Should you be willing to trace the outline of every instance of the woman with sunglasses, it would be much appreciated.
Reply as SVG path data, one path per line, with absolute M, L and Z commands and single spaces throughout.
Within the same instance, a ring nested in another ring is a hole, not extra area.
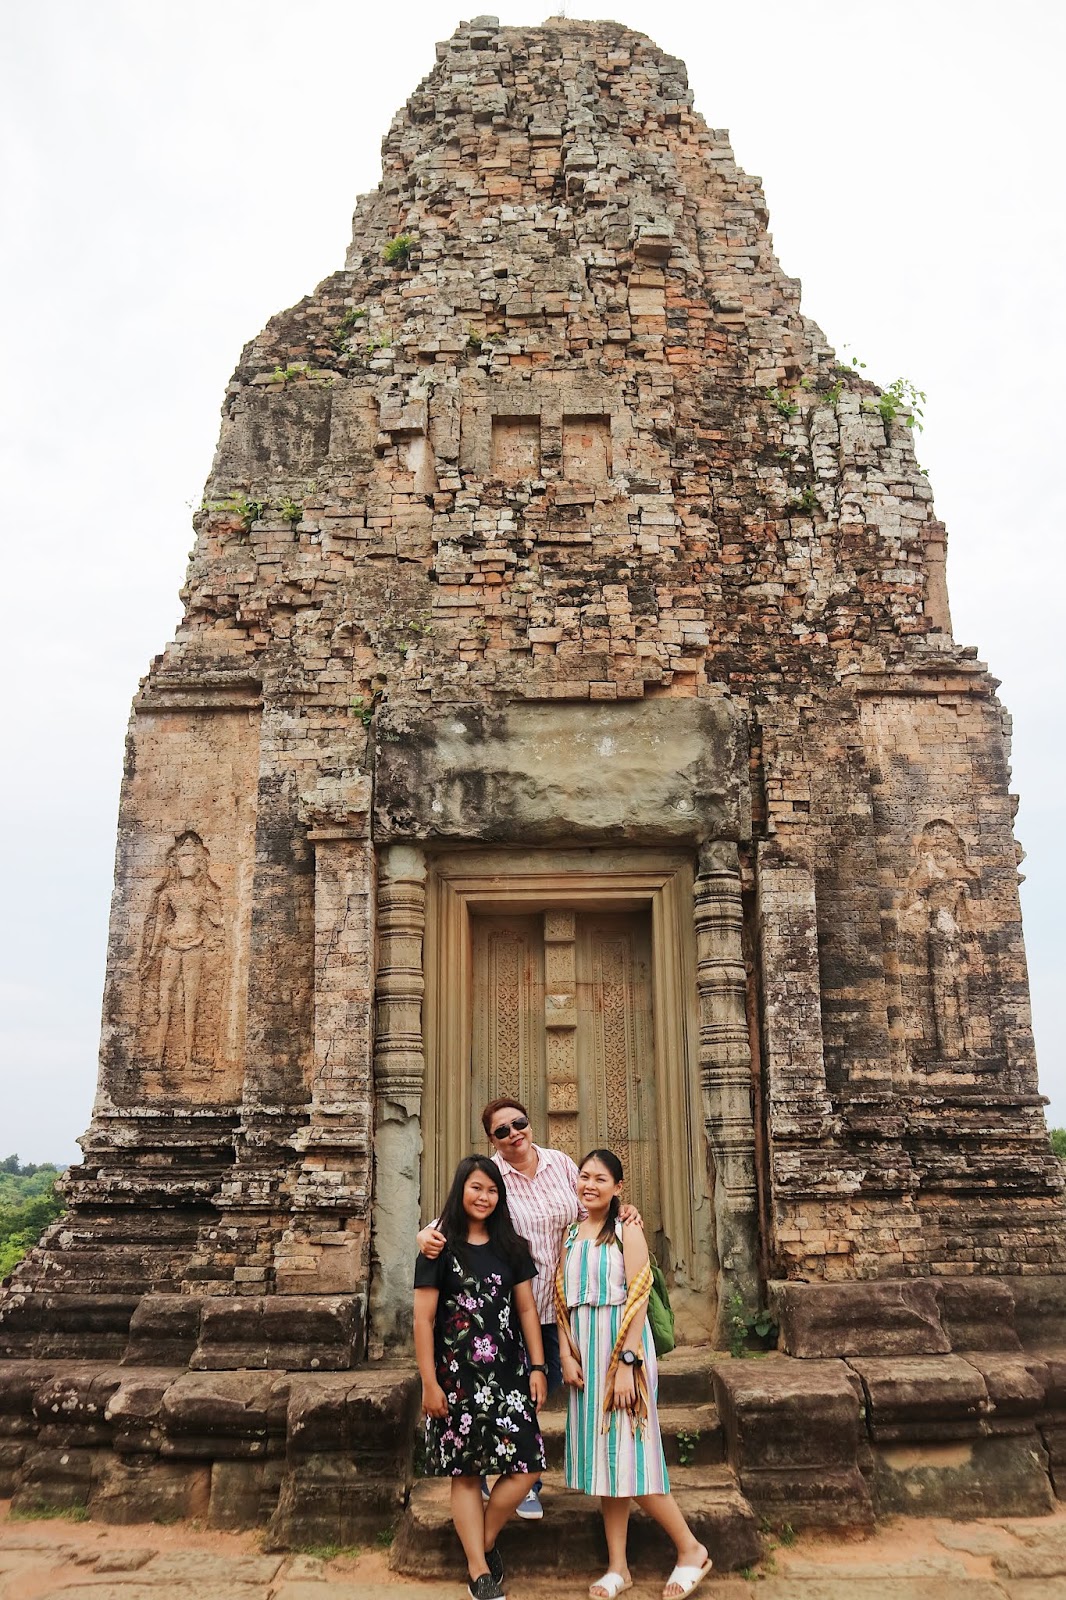
M 502 1172 L 510 1214 L 517 1233 L 527 1242 L 538 1272 L 532 1287 L 541 1322 L 549 1394 L 562 1384 L 554 1294 L 555 1271 L 565 1231 L 584 1214 L 577 1195 L 578 1168 L 569 1154 L 534 1144 L 527 1109 L 513 1098 L 498 1098 L 487 1103 L 480 1118 L 494 1151 L 492 1160 Z M 434 1260 L 446 1243 L 434 1220 L 416 1236 L 420 1254 Z M 516 1510 L 522 1520 L 539 1520 L 543 1515 L 539 1478 Z M 641 1216 L 633 1206 L 623 1208 L 620 1221 L 643 1227 Z

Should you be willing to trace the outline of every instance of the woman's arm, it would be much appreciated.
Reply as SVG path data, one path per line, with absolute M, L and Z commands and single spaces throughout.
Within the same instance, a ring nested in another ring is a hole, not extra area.
M 623 1226 L 622 1239 L 624 1265 L 627 1284 L 632 1284 L 636 1277 L 649 1261 L 649 1251 L 643 1229 Z M 642 1348 L 642 1334 L 646 1318 L 646 1302 L 643 1308 L 635 1315 L 624 1340 L 623 1348 L 631 1350 L 639 1356 Z
M 560 1360 L 563 1382 L 570 1387 L 584 1389 L 584 1380 L 580 1356 L 575 1346 L 569 1329 L 562 1321 L 558 1325 Z M 565 1275 L 566 1253 L 565 1240 L 561 1248 L 557 1270 L 557 1282 L 559 1272 Z
M 422 1383 L 422 1412 L 428 1416 L 445 1417 L 447 1413 L 447 1399 L 436 1377 L 434 1354 L 434 1326 L 440 1290 L 433 1288 L 417 1288 L 414 1292 L 414 1341 L 416 1360 Z
M 514 1285 L 513 1296 L 518 1314 L 523 1337 L 531 1366 L 544 1366 L 544 1355 L 543 1338 L 539 1314 L 533 1296 L 531 1285 L 528 1280 Z M 530 1390 L 535 1406 L 539 1408 L 547 1400 L 547 1378 L 543 1371 L 530 1372 Z

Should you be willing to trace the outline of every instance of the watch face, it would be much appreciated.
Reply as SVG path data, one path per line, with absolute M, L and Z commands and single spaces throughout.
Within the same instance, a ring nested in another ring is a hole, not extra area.
M 636 1364 L 636 1357 L 632 1351 L 624 1351 L 621 1356 L 622 1362 L 628 1366 L 632 1366 Z

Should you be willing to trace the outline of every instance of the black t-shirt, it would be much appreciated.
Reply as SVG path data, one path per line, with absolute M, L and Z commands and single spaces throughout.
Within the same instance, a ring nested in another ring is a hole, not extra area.
M 502 1282 L 502 1289 L 508 1293 L 515 1285 L 531 1280 L 538 1273 L 530 1252 L 524 1251 L 524 1258 L 513 1264 L 503 1257 L 489 1244 L 467 1244 L 464 1251 L 465 1262 L 471 1275 L 483 1280 L 497 1274 Z M 420 1253 L 415 1257 L 414 1288 L 443 1288 L 444 1270 L 451 1255 L 450 1248 L 446 1245 L 438 1257 L 431 1260 Z M 464 1261 L 457 1257 L 462 1271 Z

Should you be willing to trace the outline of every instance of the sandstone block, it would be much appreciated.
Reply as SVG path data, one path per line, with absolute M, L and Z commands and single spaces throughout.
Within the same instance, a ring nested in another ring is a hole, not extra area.
M 861 1379 L 866 1398 L 870 1433 L 875 1442 L 908 1438 L 945 1439 L 976 1436 L 990 1408 L 987 1387 L 977 1368 L 956 1355 L 850 1359 L 849 1365 Z
M 789 1355 L 807 1358 L 863 1356 L 917 1355 L 948 1351 L 952 1347 L 941 1322 L 935 1285 L 927 1280 L 890 1280 L 881 1282 L 804 1284 L 787 1282 L 770 1285 L 770 1303 L 779 1324 L 781 1348 Z
M 1015 1297 L 1011 1285 L 1015 1280 L 972 1278 L 944 1278 L 936 1281 L 936 1295 L 941 1320 L 952 1350 L 963 1352 L 982 1350 L 1018 1350 L 1022 1346 L 1015 1325 Z
M 195 1371 L 221 1371 L 246 1368 L 346 1370 L 352 1366 L 361 1331 L 362 1315 L 359 1299 L 351 1296 L 309 1296 L 290 1295 L 208 1299 L 203 1303 L 199 1342 L 189 1365 Z
M 142 1366 L 183 1366 L 189 1361 L 195 1349 L 199 1332 L 201 1302 L 198 1297 L 166 1295 L 144 1295 L 137 1304 L 130 1321 L 128 1342 L 123 1358 L 123 1365 Z
M 1047 1457 L 1036 1431 L 1016 1437 L 974 1438 L 956 1442 L 874 1446 L 872 1484 L 878 1514 L 964 1517 L 1046 1515 L 1054 1506 L 1048 1474 Z

